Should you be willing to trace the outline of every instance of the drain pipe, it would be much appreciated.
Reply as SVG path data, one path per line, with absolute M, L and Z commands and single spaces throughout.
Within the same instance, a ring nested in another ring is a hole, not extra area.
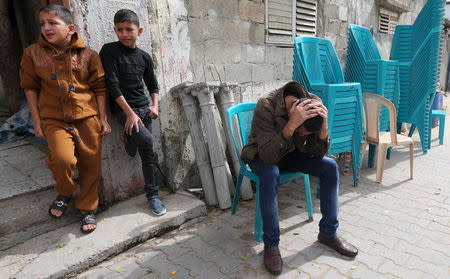
M 220 209 L 226 209 L 231 206 L 231 202 L 229 186 L 229 179 L 227 173 L 226 161 L 224 160 L 225 156 L 224 150 L 218 132 L 219 131 L 214 116 L 214 106 L 215 106 L 213 90 L 210 89 L 207 84 L 203 82 L 191 86 L 191 94 L 198 98 L 202 114 L 203 125 L 205 129 L 211 163 L 219 205 Z
M 218 204 L 217 196 L 211 167 L 208 154 L 204 142 L 202 128 L 201 130 L 199 111 L 194 98 L 191 94 L 190 83 L 184 83 L 174 87 L 171 90 L 173 94 L 181 99 L 182 104 L 188 123 L 194 151 L 196 156 L 196 163 L 198 167 L 206 202 L 209 206 L 214 206 Z
M 219 94 L 217 95 L 219 107 L 219 109 L 224 127 L 225 134 L 227 139 L 228 149 L 231 155 L 236 180 L 239 174 L 240 168 L 239 158 L 237 156 L 229 128 L 227 113 L 228 108 L 235 104 L 233 93 L 238 89 L 238 84 L 222 83 L 219 87 Z M 253 198 L 253 193 L 249 179 L 245 176 L 241 186 L 241 191 L 242 199 L 249 200 Z M 239 136 L 238 128 L 237 123 L 233 120 L 233 130 L 235 131 L 235 135 Z M 238 146 L 239 149 L 242 149 L 242 146 Z M 240 142 L 238 140 L 238 145 Z

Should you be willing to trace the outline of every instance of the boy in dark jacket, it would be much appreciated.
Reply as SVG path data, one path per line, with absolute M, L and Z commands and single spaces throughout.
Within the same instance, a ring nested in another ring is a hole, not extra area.
M 153 63 L 149 54 L 136 46 L 137 37 L 142 34 L 143 30 L 140 26 L 138 16 L 132 10 L 122 9 L 117 12 L 114 17 L 114 29 L 119 41 L 106 44 L 101 49 L 100 54 L 106 74 L 106 84 L 110 96 L 112 112 L 124 127 L 124 144 L 126 152 L 133 157 L 138 151 L 141 158 L 143 174 L 145 183 L 144 187 L 152 212 L 156 215 L 162 215 L 167 211 L 158 196 L 158 188 L 155 178 L 155 171 L 156 159 L 153 150 L 153 136 L 151 132 L 151 122 L 159 116 L 159 94 L 158 84 L 153 69 Z M 144 81 L 150 94 L 151 104 L 144 90 Z

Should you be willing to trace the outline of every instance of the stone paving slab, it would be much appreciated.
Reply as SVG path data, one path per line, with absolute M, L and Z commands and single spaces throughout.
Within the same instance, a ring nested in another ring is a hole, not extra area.
M 314 222 L 306 222 L 307 214 L 302 185 L 287 183 L 279 188 L 281 239 L 280 247 L 284 263 L 283 273 L 276 278 L 318 278 L 322 279 L 357 278 L 365 279 L 380 278 L 394 279 L 403 278 L 426 278 L 445 279 L 450 278 L 450 187 L 450 130 L 447 126 L 444 145 L 438 145 L 437 128 L 433 130 L 432 149 L 424 156 L 416 133 L 415 137 L 414 180 L 409 179 L 409 152 L 407 148 L 396 148 L 386 163 L 382 184 L 375 183 L 375 169 L 362 168 L 360 187 L 354 188 L 351 175 L 341 176 L 340 203 L 340 222 L 339 233 L 358 247 L 361 253 L 354 259 L 345 257 L 317 242 L 318 223 L 321 218 L 318 199 L 314 199 Z M 132 278 L 127 275 L 135 271 L 142 278 L 274 278 L 262 266 L 263 244 L 252 240 L 254 211 L 254 201 L 240 203 L 236 215 L 231 215 L 229 211 L 212 210 L 203 222 L 148 241 L 80 274 L 75 278 Z M 315 195 L 317 180 L 313 180 L 311 188 Z
M 36 147 L 24 140 L 1 144 L 0 151 L 0 201 L 9 198 L 23 194 L 50 188 L 54 183 L 50 170 L 47 167 L 44 160 L 47 155 Z
M 181 191 L 175 194 L 162 195 L 162 199 L 167 208 L 166 214 L 158 217 L 151 215 L 148 203 L 144 195 L 139 196 L 119 203 L 113 206 L 108 210 L 98 215 L 98 227 L 95 232 L 85 236 L 80 232 L 79 223 L 69 225 L 39 236 L 0 253 L 0 278 L 34 279 L 43 278 L 63 278 L 74 275 L 150 238 L 160 235 L 177 228 L 186 223 L 195 223 L 206 214 L 206 207 L 204 203 L 187 192 Z M 130 271 L 133 266 L 133 272 L 121 274 L 132 278 L 143 273 L 137 269 L 137 264 L 131 263 L 120 263 L 113 269 Z M 102 274 L 96 278 L 105 278 Z M 165 257 L 161 262 L 166 261 Z

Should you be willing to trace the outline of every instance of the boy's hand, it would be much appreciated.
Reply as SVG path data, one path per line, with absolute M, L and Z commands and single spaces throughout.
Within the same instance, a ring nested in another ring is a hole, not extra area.
M 101 135 L 107 135 L 111 133 L 111 128 L 107 120 L 105 119 L 100 119 L 101 131 Z
M 133 129 L 135 126 L 136 132 L 139 132 L 139 124 L 143 125 L 143 124 L 142 120 L 138 117 L 136 113 L 133 112 L 129 115 L 127 115 L 127 119 L 125 124 L 124 127 L 124 133 L 130 135 L 132 135 Z
M 44 135 L 40 125 L 35 125 L 34 127 L 34 131 L 35 137 L 42 139 L 44 139 Z
M 152 119 L 157 119 L 159 117 L 158 106 L 155 106 L 153 105 L 149 107 L 150 109 L 149 117 Z

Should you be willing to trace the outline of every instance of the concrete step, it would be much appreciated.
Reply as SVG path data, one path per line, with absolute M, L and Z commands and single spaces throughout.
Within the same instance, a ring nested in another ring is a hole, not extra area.
M 47 155 L 43 150 L 44 147 L 40 148 L 26 140 L 20 140 L 12 142 L 0 144 L 0 201 L 24 194 L 35 192 L 51 188 L 54 183 L 50 170 L 47 167 L 44 160 Z
M 0 251 L 7 249 L 37 236 L 67 225 L 79 221 L 79 212 L 75 210 L 73 204 L 74 198 L 70 203 L 66 212 L 63 218 L 51 218 L 48 213 L 48 207 L 57 195 L 55 191 L 51 189 L 25 194 L 8 199 L 0 200 L 1 215 L 0 220 Z
M 202 219 L 206 214 L 206 207 L 204 203 L 187 192 L 181 191 L 174 194 L 166 194 L 161 197 L 167 209 L 166 215 L 155 217 L 150 211 L 146 197 L 142 195 L 116 204 L 106 211 L 97 215 L 98 221 L 98 228 L 93 233 L 85 235 L 80 232 L 80 223 L 69 224 L 33 238 L 21 244 L 0 252 L 0 279 L 7 278 L 67 278 L 75 275 L 105 260 L 149 239 L 180 227 L 189 225 Z M 66 216 L 57 222 L 64 222 Z

